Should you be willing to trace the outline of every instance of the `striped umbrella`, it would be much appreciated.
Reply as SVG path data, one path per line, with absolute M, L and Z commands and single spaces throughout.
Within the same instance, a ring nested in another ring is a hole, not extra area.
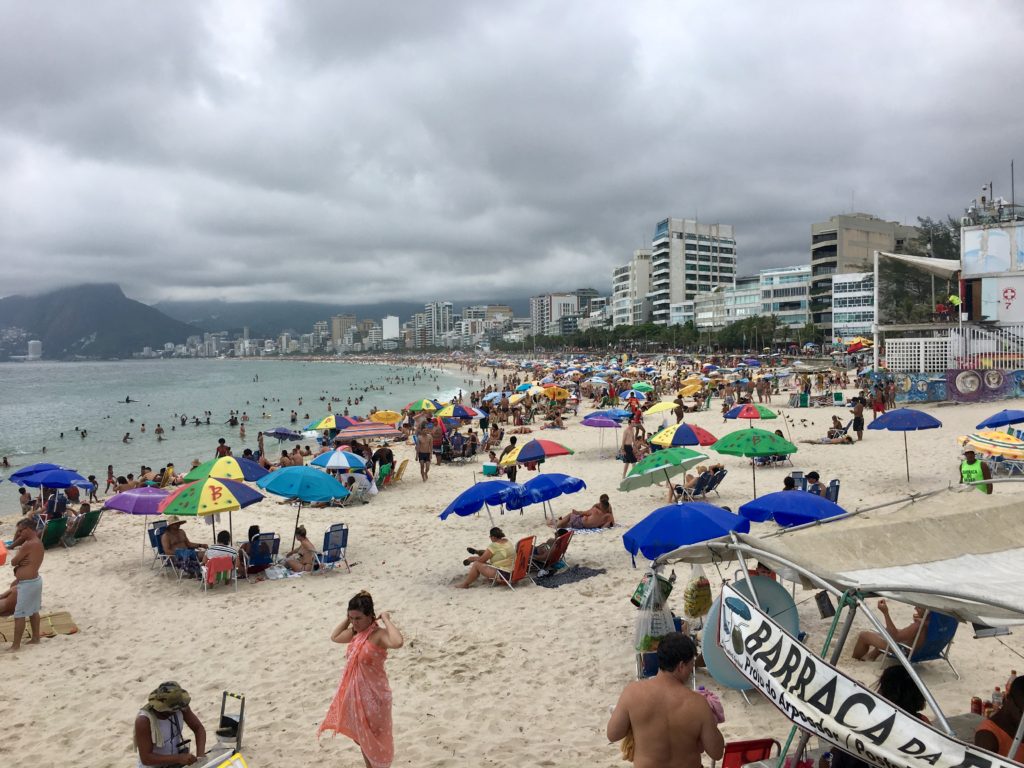
M 360 423 L 358 420 L 345 416 L 332 413 L 320 420 L 312 422 L 303 429 L 308 430 L 315 430 L 319 431 L 326 430 L 339 430 Z
M 382 438 L 395 439 L 403 437 L 403 433 L 390 425 L 367 422 L 362 422 L 360 424 L 346 428 L 338 432 L 336 436 L 344 441 L 349 441 L 355 439 L 365 439 Z
M 708 446 L 713 444 L 718 440 L 713 434 L 698 426 L 685 423 L 680 423 L 668 427 L 651 438 L 651 443 L 664 447 L 677 446 L 689 446 L 693 445 Z
M 248 459 L 225 456 L 210 460 L 191 469 L 184 477 L 185 482 L 191 482 L 211 477 L 221 478 L 238 481 L 254 481 L 267 474 L 267 470 L 255 462 Z
M 548 440 L 534 439 L 519 446 L 508 453 L 500 462 L 500 466 L 509 466 L 516 463 L 539 462 L 551 457 L 563 455 L 572 455 L 574 451 L 559 443 Z
M 362 457 L 348 451 L 342 450 L 334 450 L 319 455 L 310 462 L 313 465 L 327 469 L 345 470 L 349 470 L 353 469 L 362 470 L 366 468 L 366 462 Z
M 469 419 L 482 418 L 486 418 L 486 414 L 474 407 L 457 404 L 449 404 L 435 413 L 435 417 L 444 418 Z
M 417 412 L 426 410 L 431 411 L 437 410 L 437 407 L 434 402 L 428 399 L 420 399 L 407 405 L 406 410 L 413 412 Z

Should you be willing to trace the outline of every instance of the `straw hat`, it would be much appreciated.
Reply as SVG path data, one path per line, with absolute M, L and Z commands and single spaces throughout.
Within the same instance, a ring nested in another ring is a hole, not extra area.
M 171 515 L 166 518 L 167 526 L 183 524 L 187 522 L 187 518 Z

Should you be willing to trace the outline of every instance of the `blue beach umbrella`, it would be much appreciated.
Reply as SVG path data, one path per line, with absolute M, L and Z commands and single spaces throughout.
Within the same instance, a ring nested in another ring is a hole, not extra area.
M 655 510 L 627 531 L 623 536 L 624 547 L 633 555 L 633 567 L 638 551 L 651 561 L 680 547 L 722 537 L 732 531 L 747 533 L 750 528 L 750 520 L 713 505 L 702 502 L 689 502 L 665 506 Z
M 762 496 L 739 507 L 739 514 L 748 519 L 757 522 L 762 522 L 773 518 L 778 525 L 788 527 L 830 518 L 847 513 L 843 508 L 831 501 L 815 494 L 797 490 L 775 492 Z
M 62 489 L 74 486 L 87 489 L 91 489 L 95 486 L 81 475 L 73 470 L 63 469 L 49 469 L 18 478 L 15 482 L 25 486 Z
M 909 452 L 907 446 L 906 432 L 927 429 L 939 428 L 943 425 L 939 420 L 924 412 L 908 408 L 902 408 L 890 411 L 877 418 L 868 426 L 868 430 L 876 430 L 899 431 L 904 433 L 906 471 L 908 483 L 910 479 L 909 468 Z
M 43 462 L 26 466 L 15 472 L 10 475 L 9 480 L 13 483 L 22 484 L 23 478 L 45 471 L 52 470 L 65 470 L 74 471 L 67 467 L 55 464 Z
M 1024 410 L 1014 409 L 1004 409 L 980 422 L 976 428 L 979 429 L 995 428 L 1024 422 Z
M 440 520 L 446 520 L 450 515 L 467 516 L 478 513 L 486 504 L 490 518 L 489 507 L 503 505 L 508 501 L 518 497 L 523 491 L 523 485 L 503 480 L 491 480 L 477 483 L 461 493 L 439 515 Z
M 295 441 L 300 440 L 302 436 L 299 433 L 283 427 L 277 427 L 270 430 L 264 430 L 262 435 L 273 437 L 280 441 L 288 440 Z
M 293 466 L 279 469 L 257 480 L 257 486 L 275 495 L 299 501 L 295 524 L 297 528 L 303 503 L 324 503 L 339 499 L 343 499 L 349 495 L 349 491 L 334 477 L 310 466 Z M 292 547 L 295 539 L 293 534 Z
M 362 470 L 366 468 L 366 462 L 362 457 L 348 451 L 340 450 L 333 450 L 326 453 L 320 454 L 310 462 L 313 465 L 327 469 L 348 470 Z
M 540 474 L 522 484 L 522 490 L 507 502 L 506 506 L 510 509 L 521 509 L 528 505 L 540 503 L 545 505 L 545 518 L 548 510 L 546 502 L 563 494 L 576 493 L 585 488 L 586 484 L 582 479 L 560 473 Z

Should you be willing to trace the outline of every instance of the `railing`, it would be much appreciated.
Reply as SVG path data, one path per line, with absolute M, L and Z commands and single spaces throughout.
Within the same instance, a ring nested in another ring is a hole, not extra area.
M 986 327 L 970 324 L 962 328 L 954 327 L 938 330 L 938 337 L 922 338 L 885 339 L 886 366 L 892 371 L 908 373 L 942 373 L 949 369 L 980 369 L 1019 370 L 1024 369 L 1024 324 Z

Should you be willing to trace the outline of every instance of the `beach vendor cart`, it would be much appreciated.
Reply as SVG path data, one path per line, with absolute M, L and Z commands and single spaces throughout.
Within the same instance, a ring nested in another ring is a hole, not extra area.
M 999 767 L 1021 764 L 973 745 L 973 733 L 982 716 L 968 712 L 958 716 L 944 712 L 917 672 L 917 664 L 930 660 L 953 668 L 948 653 L 958 626 L 962 637 L 973 628 L 975 639 L 1006 632 L 1009 626 L 1024 624 L 1024 592 L 1019 585 L 1024 566 L 1024 522 L 1015 496 L 981 498 L 967 489 L 954 488 L 872 512 L 870 519 L 855 514 L 759 536 L 734 532 L 719 539 L 682 547 L 656 558 L 654 571 L 692 562 L 737 576 L 727 580 L 708 619 L 704 643 L 705 660 L 713 643 L 743 683 L 769 700 L 793 725 L 780 755 L 762 766 L 801 765 L 811 736 L 825 749 L 840 749 L 874 766 L 919 765 Z M 887 641 L 889 662 L 903 665 L 935 715 L 931 724 L 903 711 L 837 667 L 857 616 Z M 806 645 L 771 607 L 777 595 L 749 572 L 754 565 L 770 568 L 817 592 L 822 618 L 833 612 L 821 648 Z M 926 612 L 920 628 L 951 626 L 953 630 L 934 654 L 922 655 L 923 643 L 898 644 L 873 606 L 877 598 L 905 603 Z M 1024 720 L 1008 753 L 1015 755 L 1024 730 Z

